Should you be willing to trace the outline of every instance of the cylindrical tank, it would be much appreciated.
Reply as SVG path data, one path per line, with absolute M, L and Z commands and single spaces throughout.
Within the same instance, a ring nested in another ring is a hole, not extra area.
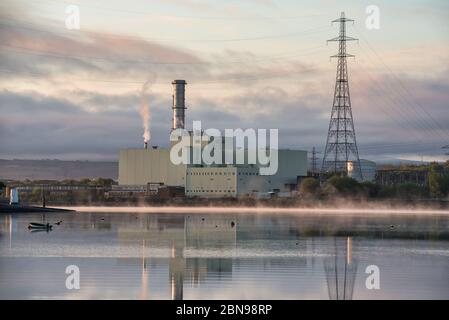
M 374 181 L 375 179 L 376 167 L 377 167 L 375 162 L 369 160 L 361 159 L 360 158 L 361 172 L 364 178 L 360 177 L 360 170 L 359 170 L 357 161 L 348 161 L 347 166 L 348 172 L 348 176 L 357 180 L 361 182 L 364 181 Z
M 172 126 L 172 130 L 180 128 L 185 129 L 185 90 L 186 80 L 175 80 L 172 82 L 173 88 L 173 103 L 172 107 L 173 111 Z

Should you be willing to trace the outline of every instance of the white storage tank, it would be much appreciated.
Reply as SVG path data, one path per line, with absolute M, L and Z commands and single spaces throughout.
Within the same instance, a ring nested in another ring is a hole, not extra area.
M 354 178 L 355 179 L 360 182 L 365 181 L 374 181 L 377 167 L 376 163 L 372 161 L 364 159 L 360 159 L 360 162 L 363 179 L 360 175 L 360 170 L 358 169 L 358 165 L 357 161 L 348 161 L 347 166 L 348 173 L 348 177 Z
M 10 193 L 10 202 L 8 203 L 13 204 L 19 204 L 19 193 L 17 189 L 18 188 L 11 188 Z

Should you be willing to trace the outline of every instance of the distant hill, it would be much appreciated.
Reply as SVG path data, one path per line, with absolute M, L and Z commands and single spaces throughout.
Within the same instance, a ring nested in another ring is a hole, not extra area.
M 96 178 L 100 177 L 105 178 L 111 178 L 117 181 L 118 175 L 118 162 L 88 161 L 73 161 L 51 160 L 6 160 L 0 159 L 0 180 L 26 180 L 24 179 L 37 180 L 45 179 L 52 180 L 77 179 L 86 178 Z

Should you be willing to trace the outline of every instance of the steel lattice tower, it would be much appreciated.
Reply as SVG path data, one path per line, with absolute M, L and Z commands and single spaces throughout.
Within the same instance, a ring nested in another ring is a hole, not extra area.
M 328 174 L 347 175 L 348 169 L 348 161 L 353 161 L 353 165 L 357 164 L 355 169 L 359 171 L 360 177 L 362 177 L 362 173 L 359 159 L 352 113 L 350 97 L 347 64 L 347 57 L 354 57 L 353 55 L 346 53 L 346 41 L 358 40 L 354 38 L 346 36 L 346 22 L 353 22 L 354 20 L 346 18 L 343 11 L 340 18 L 333 21 L 340 23 L 340 29 L 339 36 L 327 41 L 334 41 L 339 43 L 339 53 L 330 57 L 333 58 L 338 58 L 337 71 L 335 89 L 333 104 L 329 126 L 327 140 L 323 160 L 321 174 Z

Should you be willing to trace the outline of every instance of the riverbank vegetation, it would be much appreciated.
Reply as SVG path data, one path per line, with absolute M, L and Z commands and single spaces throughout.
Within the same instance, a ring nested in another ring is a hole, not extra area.
M 54 180 L 16 181 L 9 181 L 3 185 L 0 181 L 0 188 L 4 193 L 1 197 L 5 202 L 7 197 L 5 193 L 6 186 L 24 187 L 20 193 L 20 198 L 23 203 L 35 205 L 61 206 L 86 205 L 113 205 L 130 206 L 153 205 L 202 206 L 206 205 L 215 206 L 223 205 L 228 206 L 263 206 L 284 207 L 305 206 L 309 207 L 318 206 L 337 206 L 344 202 L 349 203 L 370 201 L 375 203 L 386 202 L 402 205 L 421 203 L 426 206 L 440 203 L 444 206 L 449 205 L 449 161 L 444 164 L 433 164 L 425 166 L 411 166 L 395 170 L 427 170 L 427 183 L 423 185 L 409 182 L 384 185 L 373 182 L 359 182 L 351 178 L 334 176 L 320 183 L 319 179 L 310 177 L 303 179 L 298 187 L 298 195 L 288 197 L 274 193 L 267 198 L 256 195 L 250 195 L 238 198 L 216 198 L 208 199 L 197 197 L 184 197 L 180 196 L 163 198 L 145 193 L 122 192 L 121 196 L 111 195 L 111 187 L 118 183 L 111 179 L 100 178 L 96 179 L 68 180 L 58 181 Z
M 418 185 L 410 182 L 391 185 L 382 185 L 371 182 L 358 182 L 357 180 L 347 177 L 334 176 L 330 178 L 325 182 L 320 184 L 317 178 L 307 178 L 302 181 L 299 190 L 300 196 L 309 199 L 313 199 L 348 198 L 383 199 L 399 199 L 403 200 L 422 199 L 447 199 L 449 195 L 449 168 L 448 164 L 441 165 L 435 163 L 428 167 L 429 172 L 427 185 Z

